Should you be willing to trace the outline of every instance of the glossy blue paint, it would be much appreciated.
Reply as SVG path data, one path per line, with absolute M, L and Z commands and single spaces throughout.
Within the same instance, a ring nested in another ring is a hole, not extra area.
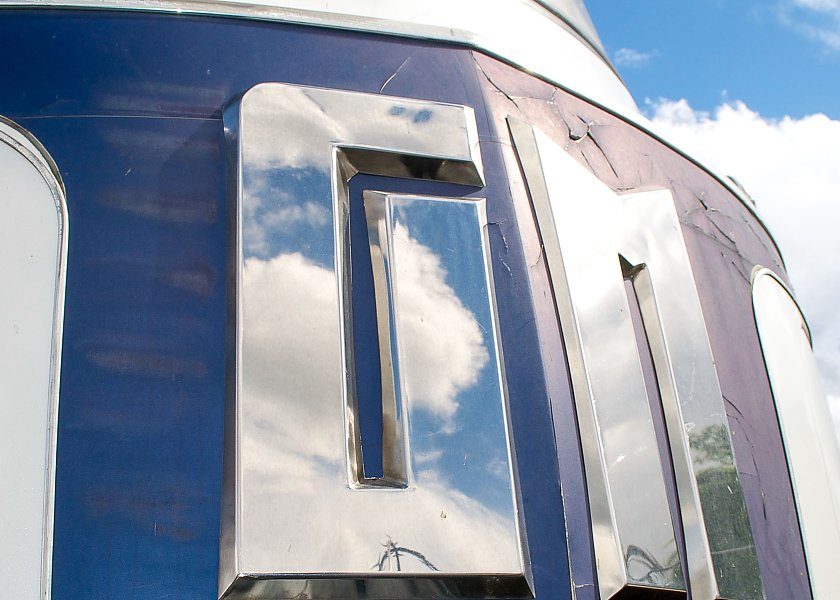
M 183 598 L 207 598 L 214 589 L 218 524 L 224 374 L 225 262 L 224 184 L 218 125 L 215 121 L 172 119 L 83 119 L 32 121 L 59 159 L 74 201 L 69 220 L 75 224 L 69 251 L 57 473 L 56 531 L 53 598 L 161 597 L 184 585 Z
M 696 216 L 695 195 L 716 202 L 714 211 L 730 211 L 743 257 L 773 265 L 778 258 L 744 209 L 704 173 L 645 135 L 598 109 L 503 65 L 485 77 L 468 49 L 387 37 L 241 20 L 95 11 L 0 10 L 1 112 L 33 131 L 56 160 L 67 188 L 70 229 L 59 427 L 53 599 L 211 599 L 216 597 L 226 357 L 228 231 L 222 108 L 257 82 L 276 81 L 451 102 L 475 108 L 487 185 L 480 189 L 360 175 L 350 183 L 354 199 L 365 189 L 417 194 L 487 197 L 489 238 L 516 460 L 537 599 L 570 598 L 570 561 L 579 600 L 597 598 L 580 450 L 565 357 L 548 285 L 528 278 L 542 267 L 538 247 L 524 253 L 521 231 L 514 205 L 503 156 L 508 139 L 503 116 L 524 109 L 532 122 L 553 123 L 556 139 L 564 139 L 575 120 L 598 120 L 598 153 L 585 143 L 570 146 L 604 178 L 621 186 L 673 186 L 678 207 Z M 786 468 L 753 325 L 749 286 L 710 236 L 692 231 L 685 239 L 692 258 L 730 418 L 768 598 L 805 597 L 807 587 Z M 536 100 L 514 104 L 507 99 L 531 94 Z M 360 334 L 360 345 L 374 333 L 369 323 Z M 355 300 L 361 307 L 373 299 L 363 292 Z M 364 434 L 372 449 L 382 442 Z
M 488 198 L 489 233 L 513 429 L 535 585 L 539 598 L 569 598 L 570 589 L 564 520 L 551 422 L 526 269 L 500 151 L 487 116 L 472 57 L 468 50 L 385 37 L 245 21 L 127 13 L 5 10 L 0 13 L 0 62 L 7 85 L 0 86 L 0 111 L 33 131 L 54 156 L 66 184 L 71 224 L 59 427 L 53 599 L 210 599 L 216 597 L 224 403 L 227 231 L 221 107 L 257 82 L 279 81 L 377 93 L 396 70 L 384 93 L 465 104 L 475 107 L 488 182 L 485 189 L 468 191 Z M 465 195 L 424 182 L 357 178 L 351 185 L 399 192 Z M 585 507 L 569 517 L 585 523 Z

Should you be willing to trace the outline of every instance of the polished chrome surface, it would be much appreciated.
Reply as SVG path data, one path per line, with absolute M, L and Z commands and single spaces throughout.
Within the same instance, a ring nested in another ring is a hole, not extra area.
M 551 274 L 570 365 L 584 456 L 600 592 L 603 599 L 611 598 L 628 586 L 685 590 L 650 408 L 615 243 L 621 223 L 620 204 L 614 193 L 566 154 L 564 150 L 525 124 L 510 118 L 510 125 L 535 208 Z
M 380 485 L 360 473 L 353 347 L 348 180 L 358 172 L 412 178 L 418 159 L 437 180 L 482 186 L 482 172 L 473 112 L 466 107 L 376 95 L 276 84 L 261 84 L 251 89 L 225 113 L 232 181 L 236 181 L 231 232 L 236 315 L 232 315 L 232 366 L 228 396 L 219 595 L 231 598 L 390 598 L 531 595 L 512 464 L 482 201 L 369 194 L 364 204 L 374 274 L 385 430 L 386 485 Z
M 621 216 L 625 224 L 620 233 L 618 246 L 623 257 L 639 270 L 633 280 L 651 350 L 666 422 L 683 524 L 692 598 L 760 599 L 764 596 L 751 530 L 732 448 L 728 422 L 702 312 L 678 218 L 670 192 L 664 191 L 624 195 Z
M 374 285 L 374 298 L 380 357 L 380 373 L 382 417 L 382 460 L 383 476 L 377 480 L 364 476 L 360 436 L 355 436 L 350 441 L 351 483 L 357 485 L 388 485 L 394 487 L 408 487 L 408 467 L 406 463 L 407 443 L 404 403 L 400 393 L 399 353 L 396 347 L 397 339 L 395 284 L 394 274 L 391 267 L 393 263 L 392 247 L 393 233 L 389 234 L 391 203 L 387 194 L 368 191 L 364 193 L 364 210 L 367 227 Z
M 49 598 L 52 555 L 55 450 L 66 247 L 67 219 L 64 191 L 51 158 L 34 138 L 15 124 L 0 117 L 0 205 L 3 217 L 0 221 L 0 274 L 3 284 L 0 294 L 0 454 L 0 478 L 4 483 L 0 496 L 0 573 L 4 596 L 31 600 Z
M 728 598 L 732 599 L 763 598 L 763 590 L 741 486 L 734 460 L 725 409 L 690 264 L 670 191 L 660 190 L 618 196 L 542 132 L 510 118 L 511 129 L 535 207 L 550 269 L 567 346 L 572 362 L 572 373 L 581 426 L 602 597 L 606 598 L 625 581 L 633 584 L 633 574 L 616 561 L 616 546 L 624 557 L 640 523 L 658 528 L 663 544 L 670 529 L 659 520 L 664 500 L 658 456 L 648 411 L 623 285 L 624 273 L 631 273 L 655 367 L 669 439 L 685 539 L 689 585 L 694 599 Z M 633 483 L 644 488 L 642 495 L 632 488 Z
M 756 268 L 753 274 L 753 305 L 757 327 L 778 416 L 790 472 L 813 595 L 819 600 L 840 598 L 840 580 L 837 576 L 837 563 L 840 550 L 840 453 L 812 349 L 808 327 L 794 299 L 775 274 L 768 269 Z

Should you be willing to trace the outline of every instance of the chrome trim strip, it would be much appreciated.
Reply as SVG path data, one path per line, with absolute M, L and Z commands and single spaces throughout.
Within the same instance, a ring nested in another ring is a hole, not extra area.
M 68 242 L 68 213 L 64 185 L 55 162 L 40 142 L 28 131 L 7 118 L 0 116 L 0 141 L 13 149 L 32 165 L 40 175 L 54 201 L 57 213 L 58 239 L 56 263 L 57 269 L 53 306 L 50 378 L 47 415 L 48 425 L 45 454 L 44 493 L 40 590 L 37 599 L 47 600 L 51 598 L 51 585 L 55 494 L 55 475 L 62 340 Z M 17 552 L 16 548 L 6 543 L 7 550 Z M 7 279 L 5 285 L 11 285 Z
M 585 6 L 583 0 L 534 0 L 565 21 L 568 25 L 571 28 L 608 60 L 605 54 L 605 51 Z
M 380 364 L 382 427 L 382 479 L 372 481 L 365 477 L 359 436 L 354 436 L 350 459 L 354 478 L 353 484 L 387 485 L 399 488 L 407 488 L 409 481 L 409 469 L 406 463 L 408 436 L 404 404 L 401 400 L 399 353 L 396 347 L 397 342 L 396 303 L 393 264 L 392 233 L 390 229 L 390 197 L 387 193 L 365 190 L 363 203 L 368 234 L 373 279 L 374 297 Z
M 791 292 L 777 274 L 767 268 L 756 266 L 752 275 L 752 292 L 755 321 L 775 405 L 789 470 L 813 597 L 820 600 L 840 598 L 840 580 L 837 576 L 837 556 L 840 549 L 840 451 L 812 350 L 808 326 Z

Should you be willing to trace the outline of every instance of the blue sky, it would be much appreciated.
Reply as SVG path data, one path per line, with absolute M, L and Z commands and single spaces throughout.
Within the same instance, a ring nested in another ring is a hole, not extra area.
M 587 0 L 586 4 L 609 55 L 643 112 L 652 120 L 658 132 L 698 158 L 737 178 L 756 201 L 758 211 L 781 248 L 795 293 L 807 319 L 836 430 L 840 439 L 840 313 L 837 309 L 840 292 L 840 235 L 840 65 L 840 0 L 738 0 L 618 2 L 614 0 Z
M 709 111 L 726 99 L 741 100 L 765 117 L 804 116 L 820 112 L 840 120 L 840 1 L 836 0 L 649 0 L 641 1 L 587 0 L 587 6 L 608 53 L 639 104 L 643 105 L 645 98 L 686 98 L 695 109 Z

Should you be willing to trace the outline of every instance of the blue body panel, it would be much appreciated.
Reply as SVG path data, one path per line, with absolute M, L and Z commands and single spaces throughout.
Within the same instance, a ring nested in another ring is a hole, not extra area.
M 696 214 L 696 196 L 720 214 L 734 215 L 727 224 L 741 244 L 734 249 L 686 219 L 686 244 L 695 270 L 728 412 L 767 598 L 807 598 L 808 582 L 783 452 L 753 323 L 748 279 L 735 269 L 758 263 L 781 266 L 776 252 L 754 217 L 706 173 L 646 134 L 578 98 L 497 62 L 493 77 L 482 70 L 493 60 L 465 48 L 385 36 L 245 20 L 129 12 L 0 10 L 0 113 L 32 131 L 56 161 L 68 193 L 69 244 L 60 399 L 52 599 L 214 600 L 217 590 L 227 348 L 229 200 L 222 110 L 255 84 L 272 81 L 456 103 L 475 109 L 487 186 L 479 189 L 360 175 L 350 185 L 356 202 L 364 189 L 420 194 L 473 195 L 487 198 L 488 231 L 515 452 L 536 598 L 571 599 L 573 582 L 578 600 L 598 598 L 582 461 L 566 360 L 547 281 L 530 275 L 545 268 L 539 248 L 523 251 L 525 219 L 504 154 L 511 144 L 503 118 L 520 110 L 534 124 L 571 137 L 575 119 L 602 123 L 601 144 L 588 157 L 583 142 L 569 151 L 615 189 L 670 187 L 683 214 Z
M 224 406 L 227 206 L 221 111 L 225 104 L 258 82 L 275 81 L 374 92 L 399 68 L 385 93 L 473 105 L 482 137 L 492 136 L 469 51 L 379 37 L 227 19 L 207 19 L 124 13 L 4 11 L 0 16 L 5 85 L 0 88 L 0 112 L 27 127 L 45 144 L 59 166 L 67 189 L 70 229 L 59 425 L 53 599 L 206 599 L 216 598 Z M 511 277 L 525 267 L 514 226 L 506 228 L 504 241 L 497 225 L 490 233 L 516 448 L 519 456 L 526 523 L 538 597 L 567 598 L 571 589 L 552 429 L 526 277 Z M 484 149 L 489 220 L 494 223 L 515 222 L 497 148 Z M 442 192 L 430 184 L 371 178 L 370 188 L 417 193 Z

